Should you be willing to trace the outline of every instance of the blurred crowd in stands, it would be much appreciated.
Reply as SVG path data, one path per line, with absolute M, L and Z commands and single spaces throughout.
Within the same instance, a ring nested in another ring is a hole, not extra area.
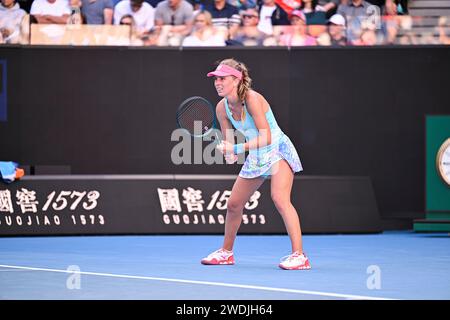
M 1 0 L 0 11 L 0 44 L 34 44 L 30 40 L 34 29 L 29 26 L 36 25 L 62 25 L 66 28 L 85 25 L 126 27 L 130 35 L 127 45 L 146 46 L 214 46 L 342 46 L 351 45 L 355 46 L 425 44 L 450 44 L 450 36 L 449 32 L 450 18 L 443 16 L 431 23 L 424 17 L 417 17 L 409 14 L 407 0 Z M 47 28 L 47 33 L 56 30 Z

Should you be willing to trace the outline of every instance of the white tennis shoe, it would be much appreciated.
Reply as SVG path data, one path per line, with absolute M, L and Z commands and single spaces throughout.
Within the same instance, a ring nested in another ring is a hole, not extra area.
M 309 260 L 304 253 L 300 254 L 297 252 L 295 252 L 291 254 L 282 258 L 279 267 L 286 270 L 304 270 L 311 269 L 311 266 Z
M 201 260 L 201 263 L 205 265 L 233 265 L 235 261 L 234 260 L 234 256 L 232 251 L 230 251 L 226 250 L 222 248 L 217 250 L 210 254 L 206 257 Z

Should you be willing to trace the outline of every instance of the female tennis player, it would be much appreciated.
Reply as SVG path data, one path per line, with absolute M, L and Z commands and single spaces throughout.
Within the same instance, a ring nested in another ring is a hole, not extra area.
M 260 187 L 267 177 L 271 176 L 271 196 L 277 209 L 281 215 L 291 241 L 292 253 L 282 259 L 278 267 L 289 270 L 296 270 L 311 269 L 310 263 L 303 251 L 302 244 L 302 237 L 299 218 L 296 210 L 291 203 L 290 198 L 295 173 L 303 170 L 297 151 L 288 137 L 282 132 L 275 119 L 269 104 L 262 95 L 251 89 L 251 80 L 247 67 L 241 62 L 231 59 L 222 60 L 214 71 L 208 73 L 207 77 L 215 77 L 214 84 L 219 96 L 223 98 L 216 106 L 216 113 L 224 138 L 218 148 L 224 155 L 227 162 L 232 163 L 236 161 L 238 154 L 248 151 L 249 153 L 236 181 L 233 186 L 231 195 L 228 201 L 223 246 L 200 261 L 204 265 L 227 265 L 234 264 L 233 246 L 241 223 L 244 206 L 254 192 Z M 244 134 L 247 142 L 240 144 L 234 144 L 233 127 Z

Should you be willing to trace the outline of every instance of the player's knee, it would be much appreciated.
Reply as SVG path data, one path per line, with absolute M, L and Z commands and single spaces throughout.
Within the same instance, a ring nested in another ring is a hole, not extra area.
M 287 196 L 285 195 L 280 192 L 275 192 L 271 194 L 271 196 L 272 200 L 278 211 L 283 212 L 291 205 L 290 202 L 289 198 L 285 197 Z
M 228 200 L 227 207 L 228 212 L 234 213 L 238 213 L 242 212 L 243 208 L 245 204 L 242 204 L 242 202 L 234 199 L 232 198 L 231 198 Z

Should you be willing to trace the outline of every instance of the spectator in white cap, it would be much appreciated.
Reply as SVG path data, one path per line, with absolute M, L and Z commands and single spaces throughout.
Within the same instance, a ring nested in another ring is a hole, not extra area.
M 330 18 L 328 22 L 329 28 L 329 32 L 331 39 L 331 45 L 334 46 L 344 46 L 347 44 L 347 40 L 345 34 L 346 23 L 345 19 L 342 15 L 338 14 L 335 14 Z

